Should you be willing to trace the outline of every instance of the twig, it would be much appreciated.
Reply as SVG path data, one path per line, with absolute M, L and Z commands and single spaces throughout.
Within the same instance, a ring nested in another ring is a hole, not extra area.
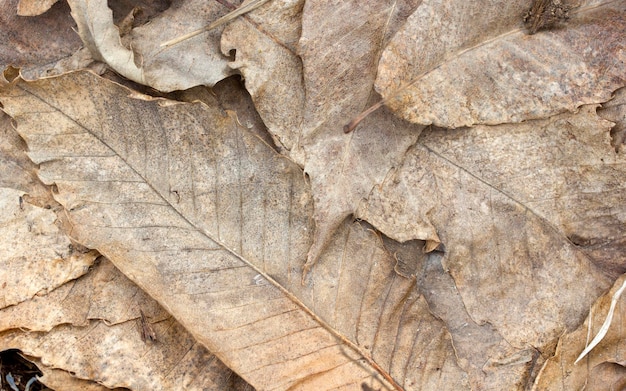
M 254 0 L 249 3 L 234 10 L 225 15 L 208 25 L 184 35 L 165 42 L 160 45 L 162 47 L 169 47 L 188 39 L 223 25 L 242 15 L 251 11 L 259 7 L 270 0 Z

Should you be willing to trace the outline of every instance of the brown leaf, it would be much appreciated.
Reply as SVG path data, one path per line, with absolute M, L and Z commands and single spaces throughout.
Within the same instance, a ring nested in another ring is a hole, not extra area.
M 626 83 L 626 59 L 622 45 L 626 38 L 623 20 L 625 16 L 622 2 L 607 1 L 584 4 L 570 13 L 571 18 L 563 28 L 528 35 L 520 25 L 524 13 L 529 6 L 527 1 L 514 1 L 449 2 L 428 1 L 418 8 L 384 51 L 380 63 L 376 86 L 387 104 L 397 115 L 412 122 L 454 128 L 479 124 L 499 124 L 547 117 L 565 111 L 574 111 L 583 104 L 599 103 L 609 100 L 612 92 Z
M 9 307 L 29 299 L 37 294 L 43 294 L 56 288 L 61 285 L 86 273 L 96 256 L 96 252 L 84 253 L 76 250 L 70 241 L 55 224 L 57 219 L 55 212 L 49 205 L 54 203 L 49 194 L 49 190 L 34 177 L 35 167 L 28 159 L 24 151 L 23 142 L 11 127 L 10 118 L 3 114 L 0 117 L 0 232 L 4 245 L 0 247 L 0 257 L 2 264 L 0 271 L 0 308 Z M 45 205 L 37 205 L 36 201 L 50 197 Z
M 186 2 L 175 5 L 158 16 L 152 19 L 150 23 L 132 30 L 129 43 L 125 46 L 121 40 L 119 30 L 113 23 L 112 14 L 105 1 L 93 1 L 71 0 L 72 15 L 77 23 L 80 36 L 94 58 L 107 64 L 118 73 L 129 79 L 165 92 L 185 89 L 199 85 L 212 85 L 231 74 L 227 64 L 229 59 L 221 54 L 218 44 L 221 29 L 213 31 L 170 48 L 160 47 L 161 43 L 187 30 L 199 27 L 208 20 L 216 18 L 222 14 L 226 13 L 227 9 L 216 2 Z M 195 18 L 187 18 L 192 13 Z
M 236 376 L 202 346 L 160 306 L 123 275 L 105 258 L 101 259 L 88 274 L 49 293 L 0 311 L 0 349 L 19 349 L 29 356 L 41 359 L 40 367 L 46 375 L 40 380 L 49 386 L 59 390 L 88 388 L 86 380 L 95 381 L 109 388 L 122 387 L 140 390 L 206 389 L 219 390 L 232 390 Z M 144 310 L 150 318 L 151 326 L 159 335 L 158 342 L 147 344 L 143 341 L 136 321 Z
M 452 277 L 442 268 L 442 253 L 429 253 L 420 264 L 419 277 L 419 286 L 431 312 L 445 324 L 451 335 L 459 366 L 467 373 L 472 389 L 505 389 L 509 390 L 522 389 L 523 382 L 535 368 L 538 352 L 532 347 L 519 348 L 510 344 L 493 325 L 478 323 L 470 316 Z
M 58 186 L 57 199 L 64 205 L 73 223 L 72 236 L 107 255 L 122 271 L 169 310 L 203 344 L 257 388 L 298 386 L 303 389 L 354 388 L 364 382 L 375 388 L 388 387 L 389 375 L 406 389 L 419 389 L 422 383 L 450 389 L 466 388 L 467 378 L 456 364 L 449 337 L 435 318 L 428 314 L 413 281 L 395 274 L 393 256 L 386 251 L 377 235 L 359 224 L 343 223 L 305 286 L 299 282 L 312 231 L 310 195 L 300 169 L 216 109 L 199 104 L 181 104 L 139 96 L 129 98 L 129 90 L 84 72 L 31 83 L 18 82 L 16 88 L 4 92 L 1 102 L 16 122 L 31 151 L 30 157 L 40 165 L 39 177 Z M 426 346 L 436 346 L 427 359 L 434 365 L 424 365 L 421 355 Z
M 286 4 L 274 1 L 250 14 L 250 18 L 255 24 L 242 20 L 236 21 L 226 28 L 222 37 L 222 51 L 236 50 L 236 61 L 230 65 L 241 71 L 260 115 L 277 141 L 310 177 L 315 203 L 316 234 L 308 256 L 308 264 L 312 265 L 324 250 L 334 232 L 376 185 L 381 183 L 401 160 L 407 148 L 415 142 L 422 128 L 393 119 L 386 110 L 374 116 L 355 133 L 348 136 L 342 135 L 342 128 L 346 121 L 373 102 L 372 88 L 379 54 L 398 22 L 417 6 L 418 1 L 344 2 L 339 6 L 335 3 L 326 1 L 307 1 L 301 14 L 302 1 L 292 1 Z M 286 28 L 302 18 L 302 34 L 297 28 Z
M 624 226 L 626 219 L 622 206 L 624 202 L 623 177 L 626 173 L 624 154 L 616 154 L 611 144 L 610 131 L 613 124 L 596 115 L 596 106 L 584 106 L 577 114 L 556 116 L 548 120 L 530 122 L 526 124 L 491 127 L 479 126 L 474 130 L 461 129 L 449 132 L 441 130 L 428 132 L 421 141 L 429 149 L 488 183 L 507 196 L 523 205 L 551 225 L 605 270 L 612 271 L 614 278 L 626 268 L 626 262 Z
M 611 129 L 612 145 L 618 153 L 624 153 L 624 144 L 626 144 L 626 88 L 622 88 L 615 93 L 615 97 L 610 101 L 604 104 L 601 109 L 597 110 L 599 115 L 615 123 L 615 126 Z
M 589 316 L 582 325 L 572 332 L 560 338 L 558 348 L 555 356 L 549 359 L 539 375 L 533 389 L 538 391 L 549 390 L 569 390 L 586 388 L 591 390 L 610 389 L 622 389 L 626 386 L 624 352 L 626 348 L 624 344 L 624 314 L 626 310 L 626 298 L 622 295 L 616 307 L 612 324 L 602 342 L 593 349 L 586 358 L 577 364 L 573 364 L 577 357 L 605 321 L 614 293 L 624 284 L 625 274 L 616 281 L 611 289 L 596 301 L 590 311 Z
M 4 70 L 9 65 L 22 68 L 22 73 L 31 78 L 46 75 L 46 71 L 54 67 L 57 61 L 70 55 L 80 48 L 81 44 L 80 39 L 73 30 L 74 23 L 71 17 L 66 2 L 61 2 L 54 5 L 49 11 L 42 15 L 34 17 L 28 17 L 18 16 L 18 0 L 9 0 L 4 2 L 0 8 L 0 24 L 4 39 L 0 40 L 0 68 Z
M 623 229 L 625 221 L 623 181 L 624 157 L 615 154 L 609 139 L 610 124 L 595 115 L 595 107 L 584 107 L 578 114 L 557 116 L 551 119 L 496 127 L 478 126 L 472 129 L 426 131 L 401 168 L 379 191 L 375 191 L 357 215 L 373 224 L 387 235 L 401 241 L 413 239 L 441 239 L 445 249 L 442 265 L 452 277 L 470 318 L 479 325 L 489 323 L 505 341 L 520 352 L 531 346 L 542 352 L 563 332 L 577 327 L 593 300 L 625 266 L 624 252 L 625 234 Z M 455 345 L 462 361 L 472 368 L 474 385 L 483 381 L 479 372 L 487 362 L 473 359 L 472 346 L 476 341 L 469 340 L 466 347 Z M 511 355 L 506 348 L 492 353 L 489 361 L 498 362 Z M 463 335 L 456 334 L 453 322 L 459 315 L 448 315 L 453 319 L 446 322 L 456 343 Z M 523 378 L 519 376 L 516 382 L 498 388 L 510 389 Z M 450 295 L 434 295 L 436 299 L 445 301 Z
M 17 8 L 17 14 L 20 16 L 35 16 L 40 15 L 44 13 L 50 9 L 58 0 L 19 0 Z
M 296 54 L 296 45 L 300 35 L 303 0 L 291 0 L 286 2 L 270 2 L 251 12 L 245 19 L 241 18 L 232 22 L 224 29 L 221 39 L 221 50 L 226 55 L 235 50 L 235 61 L 228 63 L 230 67 L 239 71 L 245 78 L 246 89 L 250 92 L 256 108 L 278 146 L 290 151 L 292 155 L 300 149 L 298 140 L 300 136 L 298 131 L 302 125 L 302 112 L 305 101 L 305 92 L 302 87 L 302 67 L 301 60 Z

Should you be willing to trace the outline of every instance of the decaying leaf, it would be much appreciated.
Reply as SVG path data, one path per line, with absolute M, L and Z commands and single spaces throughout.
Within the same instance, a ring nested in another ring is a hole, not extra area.
M 128 98 L 129 90 L 88 73 L 76 73 L 31 83 L 19 82 L 0 97 L 6 111 L 12 115 L 29 146 L 31 158 L 40 165 L 39 177 L 46 183 L 57 184 L 56 198 L 64 205 L 74 225 L 69 235 L 106 255 L 128 276 L 162 304 L 203 344 L 257 388 L 352 389 L 364 382 L 376 388 L 389 388 L 391 380 L 410 390 L 420 388 L 420 384 L 434 384 L 443 389 L 467 388 L 466 374 L 456 365 L 451 340 L 439 321 L 429 314 L 412 281 L 395 274 L 393 256 L 386 251 L 377 235 L 365 226 L 344 222 L 304 287 L 300 281 L 312 234 L 311 197 L 300 169 L 218 110 L 199 104 L 177 104 L 163 100 Z M 436 366 L 425 365 L 420 356 L 425 346 L 437 346 L 428 358 Z
M 561 391 L 577 389 L 623 389 L 626 385 L 626 373 L 624 355 L 626 347 L 624 343 L 624 313 L 626 309 L 626 301 L 623 296 L 618 302 L 615 311 L 613 323 L 602 341 L 579 364 L 574 364 L 577 357 L 598 330 L 605 320 L 614 295 L 623 285 L 626 278 L 626 274 L 616 280 L 612 288 L 596 301 L 590 311 L 588 317 L 583 324 L 574 331 L 561 337 L 556 354 L 547 361 L 538 377 L 533 390 L 540 391 L 556 390 Z
M 49 10 L 58 0 L 20 0 L 17 7 L 17 15 L 22 16 L 35 16 L 40 15 Z
M 522 390 L 530 375 L 540 363 L 539 356 L 539 350 L 531 346 L 521 347 L 511 345 L 493 325 L 477 323 L 470 315 L 452 277 L 442 266 L 442 254 L 438 252 L 432 252 L 425 256 L 417 271 L 419 277 L 418 282 L 420 291 L 424 296 L 430 310 L 437 318 L 442 320 L 450 332 L 459 366 L 468 374 L 468 380 L 472 390 L 483 389 L 495 389 Z
M 74 22 L 69 14 L 69 9 L 66 3 L 62 2 L 56 4 L 45 14 L 33 17 L 18 16 L 18 0 L 8 0 L 2 2 L 0 9 L 0 29 L 3 39 L 0 40 L 0 67 L 3 71 L 9 65 L 21 68 L 23 74 L 30 78 L 35 78 L 47 75 L 47 71 L 55 66 L 58 61 L 69 56 L 81 47 L 80 39 L 73 30 Z M 44 3 L 37 1 L 32 3 Z M 0 75 L 0 80 L 4 79 Z
M 402 19 L 418 5 L 419 1 L 344 2 L 340 5 L 327 1 L 307 1 L 302 9 L 302 1 L 271 2 L 248 16 L 255 24 L 242 20 L 235 21 L 225 29 L 222 39 L 222 51 L 236 50 L 236 60 L 230 65 L 240 70 L 245 77 L 246 85 L 262 118 L 277 141 L 310 177 L 315 201 L 314 217 L 316 234 L 308 256 L 308 264 L 312 265 L 322 252 L 335 231 L 373 187 L 382 182 L 400 161 L 407 148 L 415 142 L 421 128 L 393 119 L 389 112 L 378 113 L 349 138 L 340 133 L 344 122 L 371 103 L 378 56 Z M 290 28 L 302 17 L 302 34 L 297 27 Z
M 228 10 L 216 2 L 201 1 L 177 3 L 157 17 L 153 18 L 150 23 L 132 30 L 128 48 L 122 43 L 119 30 L 114 24 L 111 11 L 108 7 L 106 1 L 91 1 L 73 0 L 69 2 L 72 9 L 72 15 L 78 25 L 78 32 L 94 58 L 107 64 L 117 72 L 131 80 L 166 92 L 185 89 L 199 85 L 207 85 L 211 86 L 231 73 L 227 65 L 229 59 L 222 55 L 219 49 L 219 29 L 171 48 L 161 48 L 160 43 L 185 31 L 201 26 L 202 21 L 214 19 Z M 197 18 L 187 18 L 191 14 Z
M 31 359 L 36 359 L 45 376 L 40 381 L 57 390 L 95 389 L 123 387 L 135 390 L 234 390 L 237 383 L 243 385 L 233 373 L 203 347 L 197 343 L 189 333 L 154 301 L 123 275 L 106 259 L 102 258 L 88 274 L 49 293 L 0 311 L 0 349 L 19 349 Z M 159 342 L 146 344 L 142 341 L 136 320 L 143 311 L 147 312 L 151 322 L 151 326 L 159 335 Z
M 8 117 L 2 113 L 0 117 L 0 234 L 3 239 L 3 246 L 0 246 L 0 308 L 11 306 L 54 289 L 66 282 L 85 274 L 96 257 L 96 252 L 84 253 L 76 250 L 70 241 L 55 224 L 57 217 L 54 210 L 49 207 L 54 201 L 50 199 L 47 203 L 36 205 L 42 200 L 50 196 L 47 189 L 34 177 L 34 165 L 29 162 L 23 149 L 23 143 L 12 128 Z
M 302 112 L 305 102 L 305 92 L 302 87 L 302 61 L 296 54 L 296 46 L 300 35 L 303 0 L 291 0 L 289 1 L 271 1 L 247 16 L 248 20 L 244 19 L 235 20 L 225 28 L 221 38 L 221 49 L 225 55 L 235 51 L 235 61 L 228 63 L 230 67 L 239 71 L 245 78 L 246 89 L 250 92 L 256 108 L 275 140 L 276 144 L 288 150 L 293 155 L 300 149 L 298 140 L 300 136 L 298 131 L 302 125 Z
M 599 115 L 615 123 L 611 130 L 612 144 L 617 153 L 624 153 L 624 146 L 626 143 L 626 88 L 622 88 L 615 93 L 615 97 L 610 101 L 603 104 L 602 108 L 597 111 Z
M 494 127 L 480 126 L 470 129 L 428 131 L 424 133 L 402 168 L 369 198 L 357 215 L 371 223 L 387 235 L 399 241 L 414 239 L 441 240 L 445 247 L 442 267 L 451 274 L 469 316 L 479 325 L 489 322 L 507 342 L 520 351 L 532 347 L 542 352 L 563 332 L 577 327 L 592 302 L 624 266 L 624 226 L 626 219 L 623 184 L 624 157 L 616 154 L 610 144 L 609 133 L 610 124 L 595 114 L 595 107 L 586 107 L 577 114 L 560 116 L 547 120 Z M 472 359 L 472 349 L 456 346 L 462 361 L 481 368 L 485 364 Z M 457 338 L 453 325 L 449 325 L 453 339 Z M 440 301 L 450 296 L 436 296 Z M 574 243 L 572 238 L 585 238 Z
M 398 115 L 411 122 L 454 128 L 479 124 L 496 124 L 522 121 L 535 118 L 544 118 L 565 111 L 573 111 L 583 104 L 601 103 L 609 99 L 613 91 L 624 85 L 626 72 L 626 53 L 622 44 L 626 39 L 625 10 L 621 1 L 586 1 L 573 11 L 566 27 L 528 35 L 520 25 L 522 16 L 528 7 L 528 1 L 483 1 L 477 2 L 431 0 L 423 3 L 407 21 L 385 50 L 380 62 L 376 85 L 387 105 Z
M 548 120 L 533 121 L 522 124 L 509 124 L 496 127 L 478 126 L 474 129 L 436 130 L 426 133 L 420 142 L 433 152 L 448 159 L 451 164 L 462 168 L 479 180 L 483 180 L 508 197 L 524 206 L 556 229 L 563 236 L 614 278 L 623 272 L 626 264 L 626 233 L 624 229 L 626 222 L 626 211 L 623 206 L 625 200 L 623 179 L 626 174 L 626 158 L 623 153 L 616 153 L 611 144 L 610 131 L 613 124 L 596 115 L 596 105 L 581 107 L 578 113 L 555 116 Z

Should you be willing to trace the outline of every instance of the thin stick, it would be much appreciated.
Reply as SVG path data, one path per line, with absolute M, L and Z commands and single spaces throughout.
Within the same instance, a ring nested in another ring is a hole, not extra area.
M 184 35 L 162 43 L 160 47 L 169 47 L 193 37 L 223 25 L 242 15 L 251 11 L 259 7 L 270 0 L 254 0 L 249 3 L 234 10 L 225 15 L 208 25 Z

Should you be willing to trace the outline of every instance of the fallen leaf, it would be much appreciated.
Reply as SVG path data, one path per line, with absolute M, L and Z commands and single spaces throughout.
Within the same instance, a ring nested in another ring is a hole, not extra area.
M 509 124 L 496 127 L 478 126 L 474 129 L 438 130 L 427 132 L 420 141 L 424 146 L 477 178 L 491 185 L 500 192 L 524 206 L 556 229 L 564 237 L 615 278 L 626 269 L 626 236 L 624 230 L 626 215 L 624 208 L 624 187 L 623 178 L 626 173 L 626 159 L 623 153 L 616 153 L 611 144 L 610 131 L 613 124 L 596 115 L 596 105 L 581 107 L 578 113 L 555 116 L 548 120 L 534 121 L 523 124 Z
M 614 293 L 623 286 L 626 275 L 622 275 L 614 284 L 612 288 L 597 300 L 592 306 L 587 319 L 575 330 L 561 337 L 556 354 L 545 363 L 532 390 L 547 390 L 598 389 L 622 389 L 626 386 L 624 353 L 626 348 L 624 344 L 624 313 L 626 309 L 626 300 L 622 297 L 617 304 L 612 324 L 603 340 L 579 364 L 574 364 L 577 357 L 605 321 Z
M 609 141 L 610 124 L 596 115 L 594 106 L 583 107 L 578 114 L 561 115 L 547 120 L 497 126 L 477 126 L 471 129 L 446 130 L 434 129 L 424 133 L 398 172 L 373 193 L 355 216 L 368 221 L 387 235 L 399 241 L 415 239 L 441 241 L 445 252 L 442 262 L 444 270 L 450 274 L 469 317 L 478 325 L 490 324 L 506 343 L 495 351 L 487 362 L 474 356 L 473 347 L 480 342 L 480 332 L 469 339 L 454 326 L 462 312 L 454 311 L 443 318 L 451 332 L 462 367 L 474 375 L 472 384 L 482 384 L 482 368 L 513 356 L 507 344 L 524 353 L 534 366 L 534 348 L 543 354 L 562 333 L 578 326 L 591 303 L 624 268 L 624 225 L 625 219 L 623 181 L 624 157 L 616 154 Z M 497 388 L 516 389 L 526 376 L 522 371 L 517 379 Z M 433 295 L 430 300 L 448 301 L 451 295 Z M 574 244 L 572 238 L 586 238 Z
M 22 16 L 35 16 L 40 15 L 44 13 L 50 9 L 58 0 L 19 0 L 17 8 L 17 15 Z
M 612 92 L 624 85 L 626 72 L 626 55 L 623 46 L 626 36 L 623 3 L 618 1 L 587 1 L 569 13 L 571 17 L 564 27 L 528 35 L 521 25 L 524 13 L 529 7 L 528 1 L 488 1 L 476 2 L 431 0 L 423 2 L 389 44 L 382 55 L 375 87 L 383 97 L 385 104 L 401 117 L 415 123 L 453 128 L 478 124 L 500 124 L 547 117 L 565 111 L 574 111 L 583 104 L 601 103 L 610 99 Z
M 236 58 L 231 67 L 240 70 L 261 117 L 276 140 L 310 177 L 315 203 L 316 234 L 308 256 L 309 267 L 319 258 L 335 231 L 377 184 L 381 183 L 400 162 L 405 152 L 417 139 L 422 128 L 393 119 L 389 112 L 385 111 L 376 114 L 353 135 L 342 135 L 342 128 L 347 120 L 361 111 L 371 103 L 378 55 L 400 21 L 418 5 L 418 1 L 364 3 L 356 1 L 344 2 L 340 5 L 327 1 L 308 1 L 304 5 L 302 1 L 285 2 L 271 2 L 249 14 L 249 20 L 236 20 L 226 28 L 222 37 L 222 50 L 226 53 L 236 50 Z M 295 22 L 302 19 L 302 33 Z
M 184 31 L 200 27 L 202 23 L 226 13 L 227 9 L 216 2 L 191 2 L 177 3 L 159 15 L 154 17 L 149 23 L 131 30 L 128 47 L 122 43 L 119 30 L 114 24 L 112 14 L 105 1 L 93 1 L 71 0 L 72 15 L 78 25 L 78 32 L 86 47 L 88 47 L 94 59 L 104 62 L 117 72 L 129 79 L 165 92 L 185 89 L 199 85 L 212 85 L 231 74 L 227 64 L 229 59 L 221 54 L 219 44 L 220 29 L 213 31 L 170 48 L 162 48 L 160 44 Z M 193 13 L 197 18 L 186 18 Z M 198 44 L 201 38 L 204 44 Z
M 430 315 L 415 288 L 415 281 L 396 275 L 392 255 L 386 251 L 379 237 L 367 227 L 345 221 L 304 286 L 299 282 L 312 235 L 311 196 L 299 168 L 216 109 L 199 104 L 182 104 L 130 94 L 129 90 L 88 73 L 76 73 L 31 83 L 19 82 L 1 95 L 4 109 L 12 115 L 29 146 L 31 158 L 40 165 L 39 175 L 45 183 L 54 183 L 59 192 L 54 196 L 65 206 L 73 224 L 70 236 L 106 255 L 129 277 L 173 314 L 203 344 L 256 388 L 286 388 L 294 385 L 302 389 L 355 388 L 364 382 L 375 388 L 388 387 L 392 378 L 406 389 L 419 389 L 421 383 L 452 389 L 467 388 L 467 377 L 456 364 L 451 341 L 439 321 Z M 427 356 L 434 366 L 425 365 L 420 356 L 426 345 L 437 347 Z
M 611 130 L 612 144 L 618 153 L 624 153 L 624 144 L 626 144 L 626 88 L 622 88 L 616 92 L 614 98 L 601 106 L 603 107 L 597 111 L 599 115 L 615 123 L 615 125 Z
M 451 336 L 459 366 L 468 374 L 468 380 L 472 389 L 496 389 L 519 390 L 523 389 L 523 383 L 541 362 L 538 350 L 532 346 L 518 347 L 511 345 L 495 327 L 488 323 L 477 323 L 469 314 L 453 279 L 442 267 L 442 254 L 438 252 L 432 252 L 425 256 L 418 270 L 418 282 L 419 290 L 423 295 L 431 312 L 444 323 Z
M 3 113 L 0 117 L 0 232 L 4 245 L 0 247 L 0 258 L 4 264 L 0 271 L 0 308 L 9 307 L 54 289 L 66 282 L 85 274 L 97 255 L 95 252 L 85 253 L 78 251 L 56 224 L 57 216 L 51 207 L 34 205 L 26 199 L 50 197 L 46 188 L 34 176 L 35 167 L 28 159 L 23 149 L 23 142 L 11 127 L 9 118 Z
M 221 37 L 221 50 L 226 55 L 235 50 L 235 60 L 229 63 L 230 67 L 240 72 L 244 77 L 246 88 L 249 92 L 262 119 L 274 138 L 276 144 L 292 152 L 292 155 L 300 149 L 298 141 L 299 137 L 298 131 L 302 125 L 305 100 L 305 92 L 302 87 L 302 66 L 300 58 L 296 54 L 296 46 L 300 35 L 303 0 L 292 0 L 288 1 L 272 1 L 253 11 L 244 18 L 233 21 L 225 28 Z
M 140 390 L 170 390 L 174 389 L 197 390 L 209 389 L 220 390 L 233 390 L 238 377 L 198 343 L 189 333 L 152 299 L 124 276 L 106 258 L 101 258 L 88 274 L 49 293 L 0 311 L 0 350 L 19 349 L 31 359 L 35 358 L 44 374 L 40 381 L 56 390 L 89 388 L 93 381 L 109 388 L 123 387 Z M 159 337 L 157 342 L 143 342 L 137 320 L 142 312 L 146 312 L 148 321 Z
M 32 79 L 46 75 L 48 70 L 54 67 L 58 61 L 69 56 L 80 48 L 81 44 L 80 39 L 73 30 L 74 22 L 69 14 L 69 8 L 66 3 L 62 2 L 54 5 L 49 11 L 42 15 L 33 17 L 18 16 L 18 0 L 9 0 L 3 2 L 0 12 L 0 24 L 3 38 L 0 42 L 0 68 L 4 70 L 9 65 L 20 67 L 24 76 Z

